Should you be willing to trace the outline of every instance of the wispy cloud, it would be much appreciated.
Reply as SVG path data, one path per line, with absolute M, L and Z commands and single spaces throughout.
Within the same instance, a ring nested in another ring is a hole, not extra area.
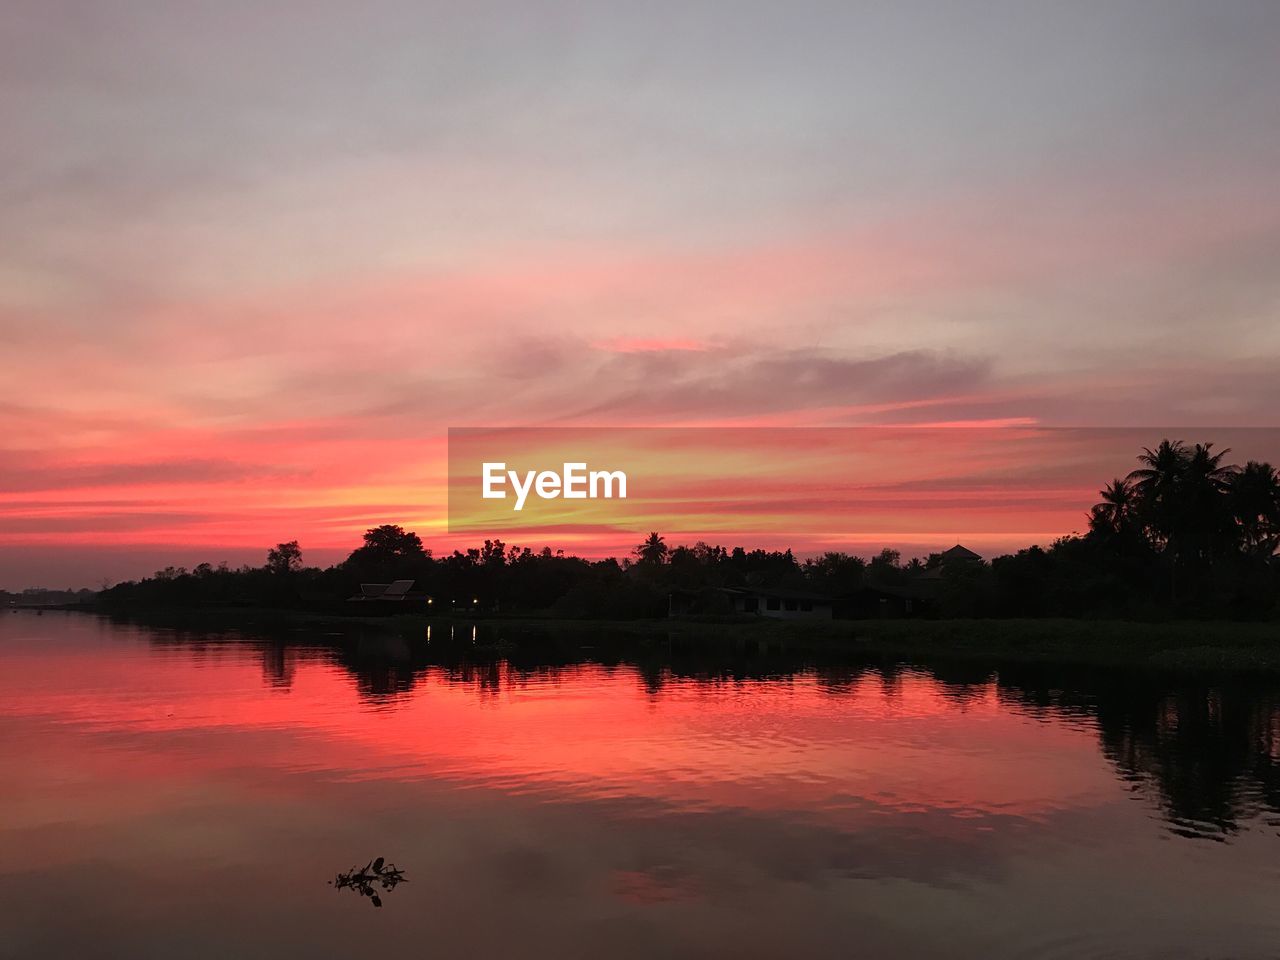
M 620 336 L 603 340 L 595 341 L 590 345 L 596 349 L 613 353 L 637 353 L 706 351 L 712 347 L 707 341 L 686 337 L 636 337 Z

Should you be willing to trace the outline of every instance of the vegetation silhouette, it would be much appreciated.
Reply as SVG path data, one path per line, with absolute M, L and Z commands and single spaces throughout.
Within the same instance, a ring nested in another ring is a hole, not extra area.
M 1002 666 L 998 675 L 1002 698 L 1047 713 L 1069 713 L 1094 721 L 1103 753 L 1125 778 L 1146 793 L 1154 790 L 1171 833 L 1186 837 L 1224 841 L 1252 825 L 1275 830 L 1280 828 L 1280 701 L 1273 683 L 1246 678 L 1186 679 L 1136 672 L 1089 670 L 1064 671 L 1059 667 Z
M 286 574 L 295 572 L 302 568 L 302 553 L 297 539 L 280 544 L 268 551 L 266 567 L 272 572 L 278 574 Z
M 364 868 L 353 867 L 350 871 L 338 874 L 329 884 L 337 889 L 349 889 L 370 900 L 375 908 L 382 908 L 382 900 L 376 889 L 389 892 L 402 882 L 408 882 L 403 871 L 391 864 L 385 863 L 384 858 L 379 857 L 369 862 Z
M 628 557 L 587 560 L 545 547 L 538 551 L 490 538 L 479 547 L 435 557 L 416 534 L 392 523 L 372 528 L 345 561 L 327 569 L 305 566 L 296 540 L 269 550 L 265 566 L 230 569 L 226 564 L 164 569 L 141 581 L 118 584 L 97 596 L 109 608 L 127 609 L 163 606 L 254 606 L 343 611 L 343 599 L 360 591 L 360 584 L 412 579 L 415 591 L 399 609 L 432 613 L 537 614 L 566 618 L 623 620 L 666 616 L 673 590 L 702 597 L 698 613 L 727 614 L 726 588 L 807 590 L 833 597 L 901 598 L 903 612 L 934 617 L 1069 617 L 1261 619 L 1277 615 L 1280 592 L 1280 476 L 1271 464 L 1253 461 L 1233 466 L 1212 444 L 1167 439 L 1138 453 L 1136 469 L 1107 483 L 1087 515 L 1088 531 L 984 562 L 954 562 L 957 551 L 904 560 L 889 548 L 868 559 L 835 550 L 801 560 L 791 552 L 698 543 L 673 547 L 655 530 Z

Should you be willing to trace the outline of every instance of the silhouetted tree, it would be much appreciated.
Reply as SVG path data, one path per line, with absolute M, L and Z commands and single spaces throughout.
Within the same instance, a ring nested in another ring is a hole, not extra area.
M 1249 461 L 1232 479 L 1229 491 L 1230 507 L 1234 521 L 1238 526 L 1242 547 L 1251 556 L 1269 558 L 1280 548 L 1280 474 L 1268 463 Z
M 297 540 L 280 543 L 268 551 L 266 567 L 273 573 L 280 574 L 285 574 L 297 571 L 302 568 L 302 552 Z M 196 570 L 196 576 L 204 576 L 208 575 L 208 564 L 201 564 Z
M 655 531 L 650 533 L 646 539 L 635 548 L 634 552 L 641 564 L 655 565 L 662 564 L 666 559 L 668 552 L 668 548 L 663 537 Z
M 1230 450 L 1212 453 L 1213 443 L 1196 443 L 1187 459 L 1185 474 L 1179 498 L 1178 525 L 1180 529 L 1183 551 L 1195 568 L 1211 564 L 1227 547 L 1234 534 L 1228 500 L 1226 496 L 1238 467 L 1222 462 Z
M 1134 487 L 1128 480 L 1117 478 L 1103 488 L 1100 492 L 1101 501 L 1092 508 L 1090 519 L 1091 529 L 1109 533 L 1122 538 L 1137 525 L 1138 494 Z
M 386 524 L 368 530 L 363 537 L 364 545 L 361 549 L 367 550 L 372 555 L 396 559 L 418 559 L 426 555 L 421 539 L 417 534 L 406 530 L 398 525 Z
M 1155 449 L 1145 448 L 1137 459 L 1144 465 L 1132 471 L 1126 478 L 1134 484 L 1133 490 L 1138 496 L 1146 530 L 1154 545 L 1159 549 L 1166 547 L 1175 533 L 1179 509 L 1178 498 L 1179 487 L 1185 474 L 1188 456 L 1183 442 L 1164 439 Z
M 327 570 L 303 568 L 296 540 L 275 546 L 263 567 L 231 570 L 226 566 L 168 567 L 141 582 L 120 584 L 100 594 L 103 603 L 122 605 L 248 604 L 315 607 L 341 603 L 364 582 L 414 578 L 416 595 L 435 598 L 434 611 L 464 610 L 470 613 L 548 611 L 564 617 L 623 618 L 663 616 L 675 591 L 691 598 L 688 608 L 714 614 L 723 588 L 809 589 L 848 599 L 863 589 L 919 599 L 913 612 L 941 616 L 1264 616 L 1275 613 L 1280 592 L 1280 478 L 1272 465 L 1253 461 L 1238 469 L 1210 444 L 1164 439 L 1157 447 L 1142 449 L 1137 470 L 1106 485 L 1088 514 L 1089 532 L 985 562 L 948 563 L 940 553 L 906 563 L 896 550 L 883 550 L 869 561 L 834 550 L 800 563 L 792 552 L 700 543 L 670 547 L 658 532 L 650 533 L 629 558 L 591 561 L 545 547 L 537 551 L 496 540 L 436 560 L 417 535 L 392 523 L 372 528 L 344 563 Z
M 851 592 L 860 586 L 867 566 L 866 562 L 861 558 L 841 552 L 829 551 L 817 557 L 805 561 L 802 568 L 806 578 L 814 588 L 836 595 L 843 595 Z

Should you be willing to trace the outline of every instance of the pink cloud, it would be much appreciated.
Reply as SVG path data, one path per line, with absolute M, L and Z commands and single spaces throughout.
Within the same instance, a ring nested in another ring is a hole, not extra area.
M 655 337 L 649 338 L 620 336 L 605 340 L 595 341 L 591 344 L 593 348 L 607 352 L 622 353 L 638 353 L 675 351 L 700 352 L 710 349 L 710 344 L 705 341 L 692 338 L 672 337 Z

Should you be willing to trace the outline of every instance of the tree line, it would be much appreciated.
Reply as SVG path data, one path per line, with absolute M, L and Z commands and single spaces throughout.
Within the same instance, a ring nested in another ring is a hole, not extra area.
M 107 605 L 243 604 L 327 608 L 358 592 L 361 583 L 414 579 L 416 594 L 437 612 L 538 613 L 580 618 L 640 618 L 666 615 L 672 591 L 704 595 L 706 613 L 728 612 L 716 588 L 803 589 L 839 598 L 867 591 L 916 599 L 915 612 L 937 616 L 1267 617 L 1279 613 L 1280 477 L 1269 463 L 1232 464 L 1210 444 L 1166 440 L 1139 453 L 1137 468 L 1105 485 L 1088 514 L 1088 531 L 981 563 L 949 563 L 938 553 L 904 562 L 897 551 L 887 549 L 868 559 L 835 550 L 801 560 L 791 552 L 699 543 L 673 546 L 653 532 L 626 557 L 595 560 L 487 540 L 479 547 L 436 557 L 417 534 L 393 523 L 372 528 L 346 560 L 329 568 L 307 567 L 297 541 L 275 545 L 260 568 L 202 564 L 192 570 L 168 568 L 145 580 L 118 584 L 99 595 Z

